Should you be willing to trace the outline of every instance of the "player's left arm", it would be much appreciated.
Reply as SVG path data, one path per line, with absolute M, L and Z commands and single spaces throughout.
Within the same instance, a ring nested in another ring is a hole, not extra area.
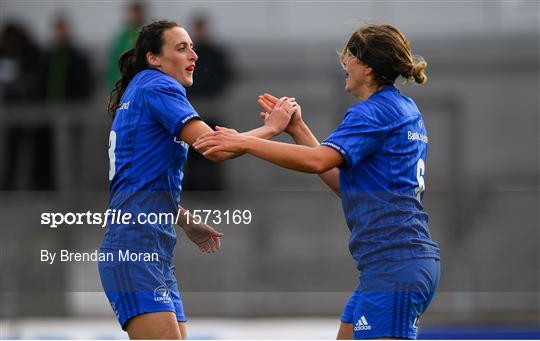
M 277 135 L 283 131 L 288 124 L 293 112 L 296 110 L 296 103 L 293 98 L 282 97 L 278 101 L 275 106 L 270 115 L 266 118 L 264 126 L 263 126 L 241 134 L 245 136 L 254 137 L 265 139 L 269 139 Z M 205 122 L 198 120 L 192 120 L 187 122 L 180 132 L 180 138 L 190 145 L 193 145 L 198 138 L 214 131 Z M 204 154 L 205 149 L 196 149 L 207 158 L 213 161 L 222 161 L 239 156 L 244 153 L 228 152 L 220 152 Z
M 221 238 L 223 234 L 219 232 L 209 225 L 201 223 L 198 224 L 194 223 L 195 220 L 189 211 L 180 206 L 179 207 L 176 224 L 182 228 L 187 236 L 202 252 L 213 253 L 219 249 L 221 245 Z
M 217 131 L 206 134 L 196 141 L 193 146 L 198 150 L 204 150 L 203 155 L 210 155 L 214 153 L 226 152 L 239 153 L 248 153 L 282 167 L 302 172 L 320 174 L 343 164 L 344 160 L 341 154 L 332 148 L 324 146 L 311 147 L 271 141 L 249 136 L 242 135 L 231 129 L 222 128 Z
M 316 147 L 320 145 L 320 143 L 303 120 L 301 105 L 297 104 L 296 108 L 297 108 L 290 120 L 285 130 L 293 139 L 297 145 L 302 145 L 312 147 Z M 327 186 L 339 196 L 340 196 L 340 192 L 339 169 L 336 167 L 318 175 Z M 265 111 L 261 113 L 261 117 L 267 117 L 276 105 L 278 98 L 267 93 L 263 95 L 259 96 L 258 102 Z

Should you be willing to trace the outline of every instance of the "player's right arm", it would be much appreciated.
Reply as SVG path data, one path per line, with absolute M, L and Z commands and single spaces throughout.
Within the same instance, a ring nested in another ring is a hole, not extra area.
M 180 139 L 187 143 L 191 146 L 196 141 L 198 137 L 214 130 L 203 121 L 194 119 L 187 122 L 180 132 Z M 229 159 L 235 157 L 236 155 L 232 153 L 226 152 L 222 152 L 212 155 L 204 156 L 208 159 L 212 161 L 221 161 Z M 205 151 L 200 151 L 201 154 Z
M 296 110 L 285 130 L 293 139 L 296 144 L 312 147 L 316 147 L 320 146 L 320 143 L 302 119 L 301 110 L 300 105 L 296 105 Z M 326 185 L 340 197 L 339 173 L 339 169 L 335 167 L 326 172 L 318 174 L 319 176 Z M 268 115 L 267 113 L 272 111 L 278 100 L 277 98 L 269 94 L 265 94 L 259 97 L 258 101 L 260 105 L 265 111 L 265 113 L 261 113 L 261 116 Z
M 192 146 L 199 137 L 215 131 L 199 118 L 200 117 L 186 97 L 185 89 L 176 83 L 165 83 L 158 86 L 143 88 L 142 92 L 141 99 L 145 104 L 150 114 L 159 122 L 174 136 L 179 136 L 181 140 Z M 293 112 L 296 110 L 294 99 L 290 99 L 283 97 L 276 102 L 276 104 L 265 122 L 264 126 L 245 133 L 243 135 L 265 139 L 269 139 L 283 131 L 287 125 Z M 213 161 L 221 161 L 241 155 L 242 154 L 227 152 L 219 152 L 212 155 L 205 155 L 205 157 Z M 198 152 L 204 153 L 205 149 Z
M 283 131 L 288 124 L 292 114 L 296 109 L 296 104 L 293 99 L 283 97 L 276 101 L 272 109 L 270 114 L 266 117 L 264 126 L 242 133 L 242 135 L 250 136 L 265 139 L 270 139 Z M 185 124 L 180 133 L 180 138 L 191 146 L 201 136 L 213 131 L 204 121 L 198 120 L 190 120 Z M 211 161 L 221 161 L 233 158 L 242 155 L 238 153 L 222 152 L 207 155 L 203 154 L 206 150 L 200 149 L 199 152 Z

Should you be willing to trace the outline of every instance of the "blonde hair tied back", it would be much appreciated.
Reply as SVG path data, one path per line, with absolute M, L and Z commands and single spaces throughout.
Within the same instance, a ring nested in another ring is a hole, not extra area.
M 428 78 L 425 73 L 425 69 L 427 68 L 427 63 L 423 57 L 419 55 L 412 56 L 410 67 L 406 71 L 402 73 L 402 77 L 409 81 L 413 81 L 418 84 L 425 84 Z

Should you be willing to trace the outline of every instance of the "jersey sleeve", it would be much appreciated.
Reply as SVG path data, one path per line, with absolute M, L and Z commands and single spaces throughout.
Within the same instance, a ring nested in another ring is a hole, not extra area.
M 320 144 L 335 149 L 342 155 L 346 163 L 348 169 L 381 146 L 384 142 L 388 129 L 370 120 L 365 116 L 354 112 L 350 112 L 346 116 L 342 123 Z
M 174 136 L 179 136 L 182 128 L 190 119 L 200 119 L 200 117 L 186 97 L 185 91 L 180 87 L 169 86 L 165 87 L 160 87 L 145 89 L 144 92 L 144 99 L 151 115 L 158 121 Z

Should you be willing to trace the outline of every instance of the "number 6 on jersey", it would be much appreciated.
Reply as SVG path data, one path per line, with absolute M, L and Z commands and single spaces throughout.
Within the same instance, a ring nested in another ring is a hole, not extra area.
M 425 165 L 424 160 L 420 158 L 417 163 L 416 172 L 416 176 L 418 184 L 418 186 L 415 190 L 415 193 L 418 201 L 421 201 L 422 197 L 422 194 L 425 190 L 425 183 L 424 179 L 425 171 Z

